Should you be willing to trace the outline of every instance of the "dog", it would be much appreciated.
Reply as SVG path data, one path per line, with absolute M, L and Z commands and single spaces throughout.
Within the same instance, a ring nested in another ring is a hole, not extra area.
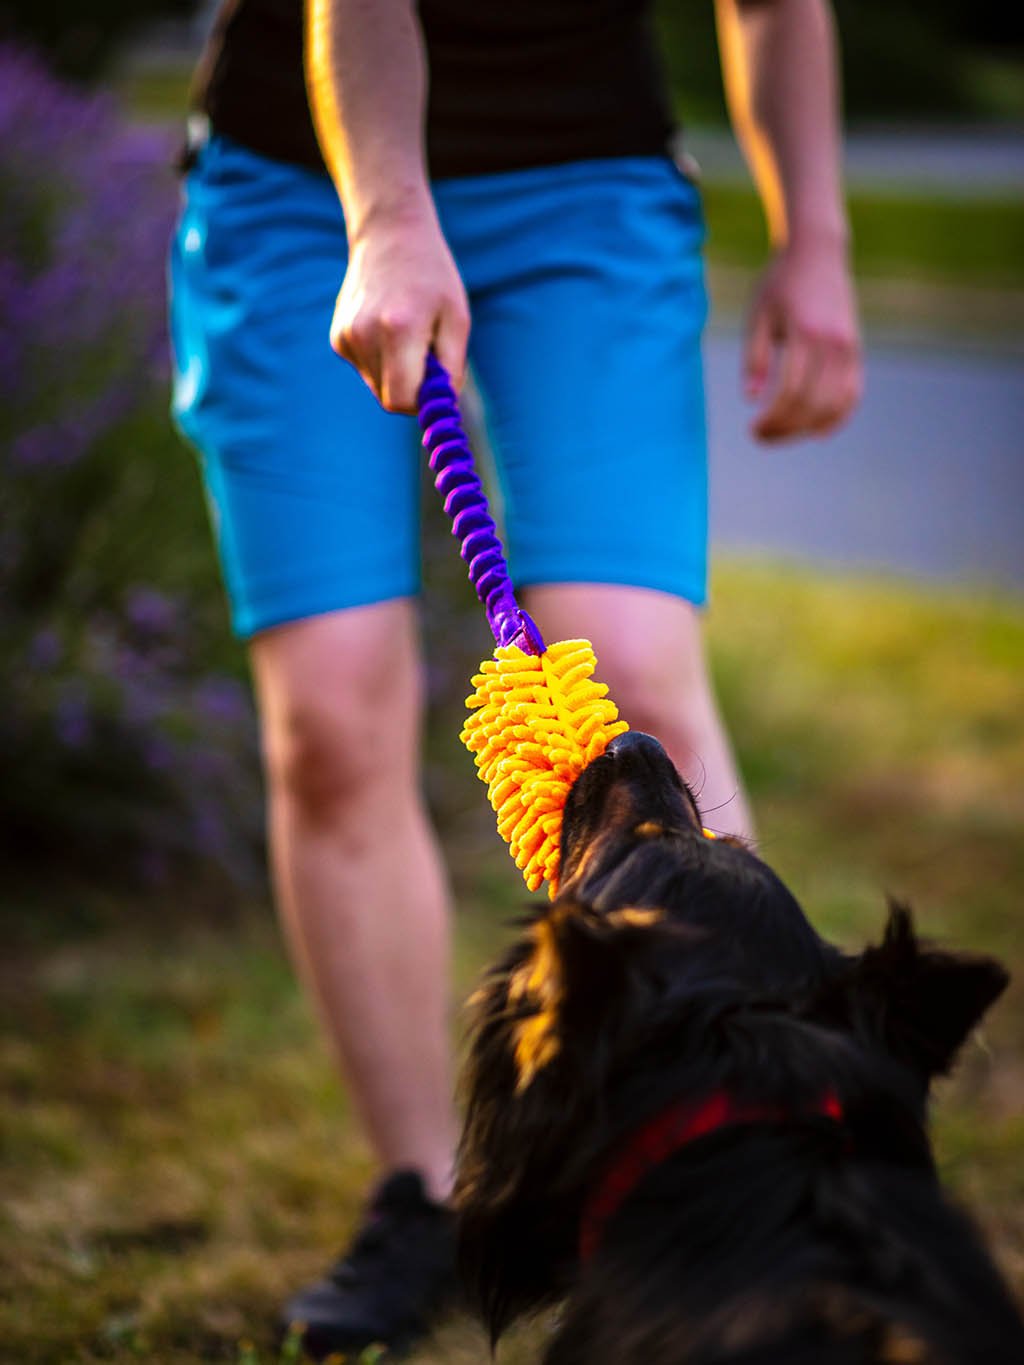
M 476 993 L 473 1035 L 463 1076 L 466 1109 L 454 1194 L 463 1279 L 495 1342 L 515 1318 L 557 1304 L 545 1365 L 1007 1365 L 1024 1363 L 1024 1323 L 975 1229 L 941 1192 L 927 1135 L 927 1095 L 1009 979 L 990 957 L 944 952 L 917 939 L 908 910 L 893 904 L 882 942 L 854 957 L 820 938 L 783 882 L 739 841 L 704 833 L 696 801 L 655 738 L 631 731 L 618 738 L 576 779 L 564 811 L 562 879 L 557 899 L 529 919 L 520 938 Z

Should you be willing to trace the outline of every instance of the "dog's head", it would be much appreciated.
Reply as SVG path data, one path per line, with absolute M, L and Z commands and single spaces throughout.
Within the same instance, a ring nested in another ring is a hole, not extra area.
M 1005 969 L 991 958 L 942 951 L 918 941 L 907 909 L 893 905 L 882 944 L 850 959 L 816 934 L 794 896 L 774 872 L 738 838 L 708 836 L 695 799 L 656 738 L 631 731 L 615 739 L 604 754 L 585 769 L 569 794 L 564 815 L 562 892 L 551 919 L 571 919 L 570 904 L 607 925 L 661 927 L 662 946 L 689 941 L 689 952 L 673 955 L 673 985 L 682 977 L 702 983 L 727 981 L 746 995 L 781 996 L 835 1028 L 858 1026 L 865 1036 L 875 1033 L 891 1055 L 916 1073 L 923 1086 L 949 1069 L 961 1045 L 1009 981 Z
M 905 910 L 893 909 L 882 945 L 850 958 L 818 936 L 784 883 L 739 840 L 706 835 L 695 800 L 656 739 L 630 731 L 585 769 L 569 794 L 564 813 L 562 875 L 558 899 L 529 920 L 522 937 L 478 991 L 476 1029 L 466 1074 L 467 1110 L 457 1184 L 464 1247 L 494 1330 L 522 1310 L 559 1294 L 573 1273 L 580 1209 L 608 1153 L 623 1134 L 678 1094 L 725 1087 L 743 1100 L 799 1105 L 827 1091 L 840 1093 L 848 1118 L 878 1145 L 891 1130 L 907 1158 L 928 1162 L 922 1111 L 930 1079 L 949 1067 L 962 1042 L 1007 982 L 1002 967 L 988 959 L 949 954 L 920 944 Z
M 695 800 L 658 741 L 646 734 L 631 731 L 615 739 L 604 754 L 586 768 L 569 793 L 564 813 L 561 899 L 607 920 L 631 909 L 643 910 L 671 936 L 689 938 L 688 959 L 703 977 L 727 975 L 746 989 L 764 992 L 787 990 L 823 973 L 832 952 L 813 930 L 792 894 L 773 871 L 736 838 L 708 836 Z

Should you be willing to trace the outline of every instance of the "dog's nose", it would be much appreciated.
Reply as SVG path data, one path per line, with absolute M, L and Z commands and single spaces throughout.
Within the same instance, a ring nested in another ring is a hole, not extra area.
M 614 738 L 609 744 L 605 752 L 615 758 L 620 758 L 634 755 L 667 758 L 663 747 L 655 737 L 643 732 L 630 730 Z
M 656 787 L 666 792 L 671 788 L 683 790 L 685 785 L 676 768 L 663 746 L 654 736 L 640 731 L 628 731 L 611 741 L 605 752 L 612 762 L 609 775 L 628 780 L 639 780 L 652 790 Z

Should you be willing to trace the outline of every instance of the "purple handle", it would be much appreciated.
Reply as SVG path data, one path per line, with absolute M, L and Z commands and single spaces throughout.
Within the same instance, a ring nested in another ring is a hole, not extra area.
M 544 652 L 545 644 L 533 620 L 517 605 L 502 548 L 463 427 L 458 402 L 447 372 L 431 351 L 427 357 L 425 377 L 418 396 L 418 415 L 434 481 L 452 523 L 452 532 L 460 542 L 462 558 L 467 562 L 470 580 L 485 608 L 488 623 L 499 646 L 516 645 L 526 653 L 538 655 Z

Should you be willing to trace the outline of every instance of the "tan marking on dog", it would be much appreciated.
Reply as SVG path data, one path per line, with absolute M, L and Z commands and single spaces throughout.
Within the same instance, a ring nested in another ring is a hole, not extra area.
M 778 1343 L 803 1322 L 819 1322 L 827 1328 L 833 1341 L 875 1338 L 877 1352 L 871 1358 L 881 1365 L 940 1365 L 941 1358 L 906 1325 L 883 1321 L 878 1311 L 861 1303 L 842 1286 L 806 1287 L 799 1295 L 770 1300 L 757 1293 L 738 1296 L 701 1321 L 688 1325 L 690 1349 L 706 1351 L 710 1347 L 733 1354 Z
M 662 837 L 665 833 L 665 829 L 662 825 L 654 821 L 643 821 L 635 827 L 633 832 L 637 837 L 646 838 Z
M 899 1325 L 890 1328 L 886 1336 L 879 1359 L 889 1365 L 920 1365 L 929 1359 L 930 1347 L 907 1328 Z
M 732 1354 L 779 1343 L 802 1322 L 816 1322 L 824 1325 L 832 1340 L 868 1339 L 875 1336 L 877 1354 L 871 1357 L 881 1365 L 921 1365 L 938 1360 L 932 1349 L 904 1325 L 884 1322 L 878 1312 L 860 1302 L 843 1286 L 808 1286 L 799 1295 L 770 1299 L 759 1293 L 737 1296 L 701 1321 L 689 1325 L 690 1347 L 706 1351 L 709 1347 Z
M 733 1298 L 716 1311 L 689 1326 L 690 1344 L 695 1352 L 711 1349 L 732 1355 L 777 1341 L 792 1327 L 795 1316 L 794 1305 L 790 1299 L 768 1299 L 757 1293 L 750 1292 Z
M 588 867 L 596 855 L 600 840 L 592 840 L 580 857 L 570 876 L 569 881 L 575 881 L 582 878 Z
M 529 958 L 511 975 L 508 990 L 509 1003 L 516 1004 L 526 1000 L 535 1006 L 537 1012 L 513 1027 L 514 1053 L 518 1073 L 516 1091 L 521 1094 L 531 1083 L 539 1071 L 551 1062 L 561 1048 L 557 1034 L 557 1016 L 564 989 L 561 962 L 557 951 L 556 930 L 558 923 L 574 910 L 571 904 L 554 911 L 531 927 L 530 933 L 535 943 Z
M 609 913 L 606 917 L 607 922 L 616 927 L 650 927 L 664 919 L 666 913 L 663 909 L 655 908 L 628 907 Z

